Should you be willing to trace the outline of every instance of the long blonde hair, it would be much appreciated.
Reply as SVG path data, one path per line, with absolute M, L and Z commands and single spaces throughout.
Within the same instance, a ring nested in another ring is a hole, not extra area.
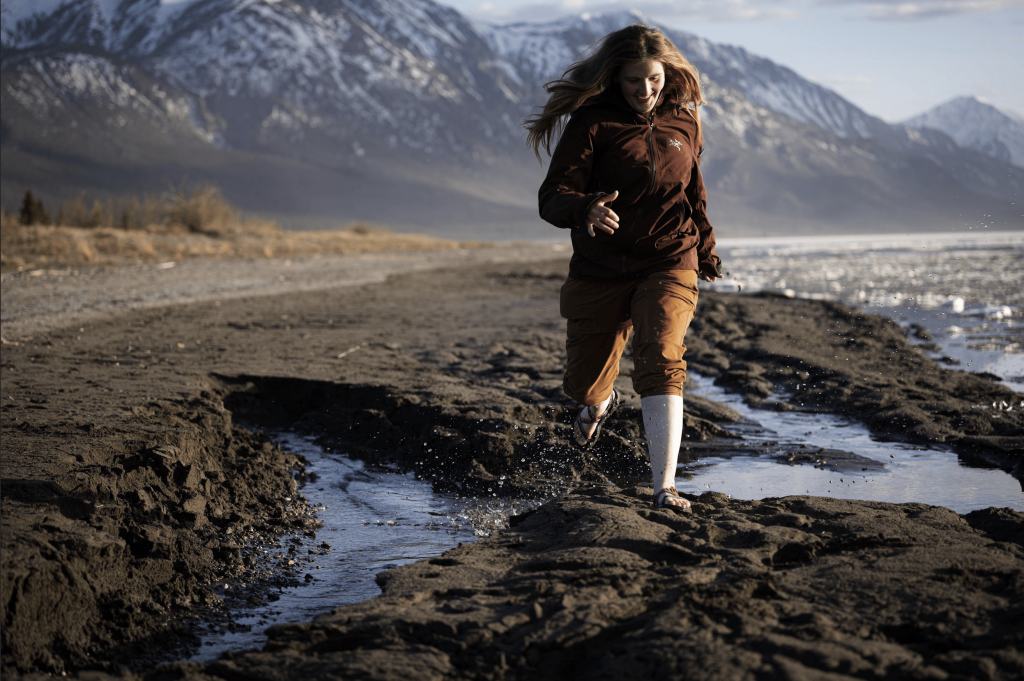
M 564 126 L 569 115 L 604 92 L 624 65 L 637 62 L 659 61 L 665 67 L 666 81 L 661 97 L 661 105 L 672 103 L 685 109 L 695 119 L 699 132 L 701 126 L 698 107 L 706 103 L 701 91 L 698 71 L 660 30 L 637 23 L 609 34 L 589 48 L 582 58 L 570 66 L 559 79 L 546 83 L 544 87 L 550 96 L 542 111 L 531 115 L 522 122 L 528 131 L 527 146 L 532 147 L 539 160 L 541 146 L 550 155 L 551 144 Z

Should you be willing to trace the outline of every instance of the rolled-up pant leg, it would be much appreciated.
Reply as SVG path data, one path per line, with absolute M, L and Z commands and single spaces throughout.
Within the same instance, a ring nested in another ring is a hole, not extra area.
M 611 395 L 613 384 L 619 373 L 619 362 L 630 332 L 630 301 L 637 281 L 613 282 L 595 282 L 568 278 L 562 287 L 560 297 L 560 312 L 567 321 L 567 366 L 562 387 L 566 395 L 581 404 L 590 406 L 600 403 Z
M 634 389 L 642 398 L 657 395 L 682 395 L 686 375 L 685 348 L 684 340 L 687 329 L 693 318 L 698 298 L 697 275 L 696 271 L 682 270 L 649 275 L 634 289 L 631 301 L 631 318 L 635 332 L 633 340 L 634 371 L 632 379 Z

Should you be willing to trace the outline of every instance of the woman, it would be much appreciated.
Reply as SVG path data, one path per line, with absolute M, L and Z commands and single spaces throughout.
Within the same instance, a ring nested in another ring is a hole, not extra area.
M 605 36 L 587 57 L 570 66 L 560 79 L 545 85 L 550 97 L 542 112 L 527 119 L 528 139 L 539 159 L 541 145 L 548 152 L 559 128 L 564 127 L 539 194 L 540 216 L 555 226 L 572 230 L 573 254 L 568 278 L 561 289 L 560 312 L 567 320 L 567 364 L 563 391 L 583 406 L 573 425 L 573 436 L 578 447 L 590 447 L 619 400 L 613 385 L 628 334 L 633 327 L 634 388 L 640 395 L 654 483 L 656 507 L 689 513 L 689 502 L 676 493 L 674 481 L 683 425 L 684 335 L 696 309 L 698 276 L 710 282 L 722 275 L 713 230 L 706 216 L 706 195 L 698 164 L 703 148 L 698 107 L 704 103 L 697 71 L 661 32 L 638 23 Z

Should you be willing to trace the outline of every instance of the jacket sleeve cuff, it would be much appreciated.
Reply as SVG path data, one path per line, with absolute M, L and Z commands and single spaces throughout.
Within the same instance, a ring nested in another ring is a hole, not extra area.
M 723 277 L 723 271 L 721 261 L 717 254 L 713 253 L 701 259 L 699 263 L 699 272 L 708 275 L 712 275 L 718 278 Z

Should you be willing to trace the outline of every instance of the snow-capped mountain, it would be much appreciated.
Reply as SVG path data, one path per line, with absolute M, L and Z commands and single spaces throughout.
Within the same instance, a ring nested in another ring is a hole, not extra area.
M 635 13 L 580 15 L 544 24 L 482 25 L 430 0 L 1 0 L 2 196 L 10 205 L 27 185 L 57 199 L 82 190 L 111 193 L 149 190 L 168 179 L 213 180 L 245 208 L 284 215 L 329 216 L 334 223 L 359 219 L 477 234 L 482 224 L 503 225 L 493 236 L 538 235 L 534 193 L 544 171 L 526 150 L 520 121 L 544 100 L 543 83 L 559 75 L 586 47 L 610 31 L 644 18 Z M 705 175 L 719 200 L 719 214 L 749 230 L 812 229 L 831 223 L 865 231 L 993 215 L 1000 219 L 1021 219 L 1011 204 L 1024 186 L 1024 173 L 977 152 L 960 149 L 946 133 L 887 124 L 789 70 L 741 50 L 666 28 L 666 32 L 702 72 L 707 90 Z
M 5 3 L 3 65 L 31 56 L 35 72 L 48 75 L 60 87 L 77 88 L 79 81 L 64 74 L 71 70 L 82 71 L 82 58 L 68 54 L 89 53 L 97 70 L 111 70 L 99 62 L 128 63 L 202 99 L 226 102 L 220 113 L 235 145 L 244 146 L 276 131 L 286 134 L 305 128 L 335 131 L 359 127 L 392 145 L 432 152 L 440 144 L 454 156 L 471 155 L 475 136 L 511 144 L 520 137 L 519 123 L 508 118 L 480 119 L 480 102 L 509 97 L 506 73 L 472 57 L 485 47 L 469 22 L 456 11 L 428 1 L 402 0 L 331 2 L 254 2 L 247 0 L 183 0 L 171 3 L 148 0 L 51 0 L 49 12 L 41 12 L 31 3 Z M 237 114 L 227 102 L 261 103 L 260 127 L 230 125 Z M 423 116 L 424 102 L 436 110 Z M 79 68 L 63 66 L 71 58 Z
M 814 124 L 843 139 L 856 140 L 877 140 L 897 151 L 917 156 L 926 156 L 949 172 L 962 176 L 971 189 L 987 194 L 985 171 L 975 174 L 970 168 L 964 177 L 963 161 L 953 149 L 948 136 L 903 125 L 892 125 L 863 111 L 833 91 L 804 79 L 790 69 L 750 53 L 740 47 L 716 44 L 690 33 L 662 26 L 662 30 L 699 70 L 705 80 L 740 92 L 750 102 L 799 122 Z M 657 22 L 637 11 L 609 13 L 590 13 L 562 18 L 546 24 L 519 23 L 482 29 L 496 51 L 528 78 L 533 90 L 539 92 L 543 82 L 553 79 L 584 50 L 607 33 L 637 21 L 654 26 Z
M 1024 119 L 1001 111 L 987 102 L 975 97 L 960 97 L 935 107 L 927 112 L 903 122 L 913 128 L 938 130 L 950 136 L 962 147 L 969 148 L 1024 168 Z
M 739 90 L 752 102 L 801 122 L 815 123 L 841 137 L 864 138 L 876 137 L 880 119 L 869 116 L 832 91 L 812 83 L 787 68 L 751 54 L 739 47 L 716 44 L 684 31 L 661 27 L 680 50 L 711 81 Z M 546 24 L 519 23 L 482 29 L 495 49 L 537 84 L 553 79 L 587 47 L 608 33 L 636 21 L 652 25 L 658 23 L 638 11 L 568 16 Z

